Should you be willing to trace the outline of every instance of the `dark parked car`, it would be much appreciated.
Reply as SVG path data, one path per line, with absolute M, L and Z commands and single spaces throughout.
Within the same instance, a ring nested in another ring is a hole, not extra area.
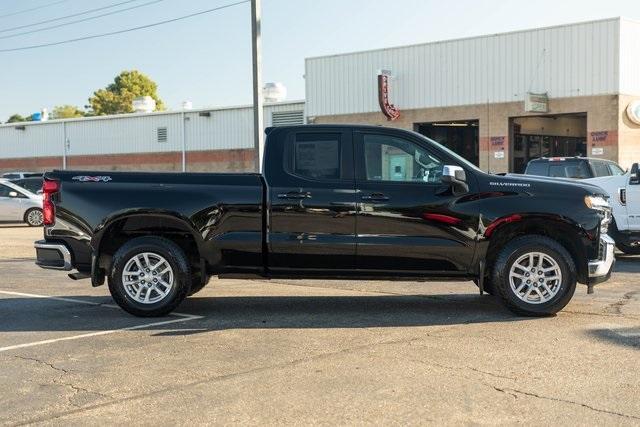
M 11 182 L 21 187 L 26 189 L 35 194 L 42 194 L 42 187 L 44 179 L 41 177 L 31 177 L 29 178 L 17 179 L 11 180 Z
M 582 179 L 616 175 L 622 175 L 626 172 L 616 163 L 608 160 L 583 157 L 545 157 L 534 159 L 529 162 L 525 171 L 525 175 L 532 175 L 554 177 Z
M 591 286 L 609 279 L 614 261 L 614 243 L 606 234 L 611 212 L 601 188 L 589 184 L 536 177 L 490 175 L 439 144 L 415 132 L 371 126 L 310 125 L 267 129 L 263 174 L 141 173 L 115 172 L 57 171 L 45 174 L 44 197 L 45 239 L 35 243 L 38 265 L 44 268 L 79 270 L 71 278 L 91 277 L 93 286 L 102 286 L 106 277 L 113 299 L 125 310 L 139 316 L 165 316 L 186 297 L 204 288 L 210 276 L 252 278 L 319 278 L 409 280 L 474 280 L 480 289 L 499 296 L 516 313 L 536 316 L 554 314 L 569 302 L 578 282 Z

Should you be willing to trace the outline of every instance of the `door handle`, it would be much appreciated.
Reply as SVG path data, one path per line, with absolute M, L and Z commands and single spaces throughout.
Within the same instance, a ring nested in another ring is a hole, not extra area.
M 312 197 L 310 192 L 296 192 L 295 191 L 291 192 L 278 194 L 278 198 L 283 199 L 301 199 L 310 198 Z
M 371 193 L 373 194 L 363 196 L 362 195 L 361 200 L 366 201 L 388 201 L 390 198 L 381 193 Z

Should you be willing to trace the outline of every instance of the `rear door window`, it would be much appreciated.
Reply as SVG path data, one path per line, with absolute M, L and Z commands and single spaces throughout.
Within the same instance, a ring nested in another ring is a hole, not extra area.
M 340 134 L 324 133 L 298 133 L 290 147 L 290 151 L 287 157 L 288 163 L 285 168 L 291 173 L 304 178 L 316 180 L 337 180 L 341 178 L 340 156 L 341 152 L 341 141 Z

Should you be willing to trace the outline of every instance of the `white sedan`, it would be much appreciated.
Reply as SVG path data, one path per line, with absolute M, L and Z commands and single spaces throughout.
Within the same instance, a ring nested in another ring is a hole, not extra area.
M 35 194 L 4 179 L 0 178 L 0 221 L 17 221 L 24 222 L 31 226 L 42 226 L 43 222 L 42 205 L 42 196 Z

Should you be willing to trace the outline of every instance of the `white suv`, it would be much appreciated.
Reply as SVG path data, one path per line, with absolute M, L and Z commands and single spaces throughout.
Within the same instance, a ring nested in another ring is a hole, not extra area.
M 9 180 L 0 178 L 0 221 L 16 221 L 25 222 L 31 226 L 42 226 L 43 222 L 42 205 L 42 197 L 12 183 Z

